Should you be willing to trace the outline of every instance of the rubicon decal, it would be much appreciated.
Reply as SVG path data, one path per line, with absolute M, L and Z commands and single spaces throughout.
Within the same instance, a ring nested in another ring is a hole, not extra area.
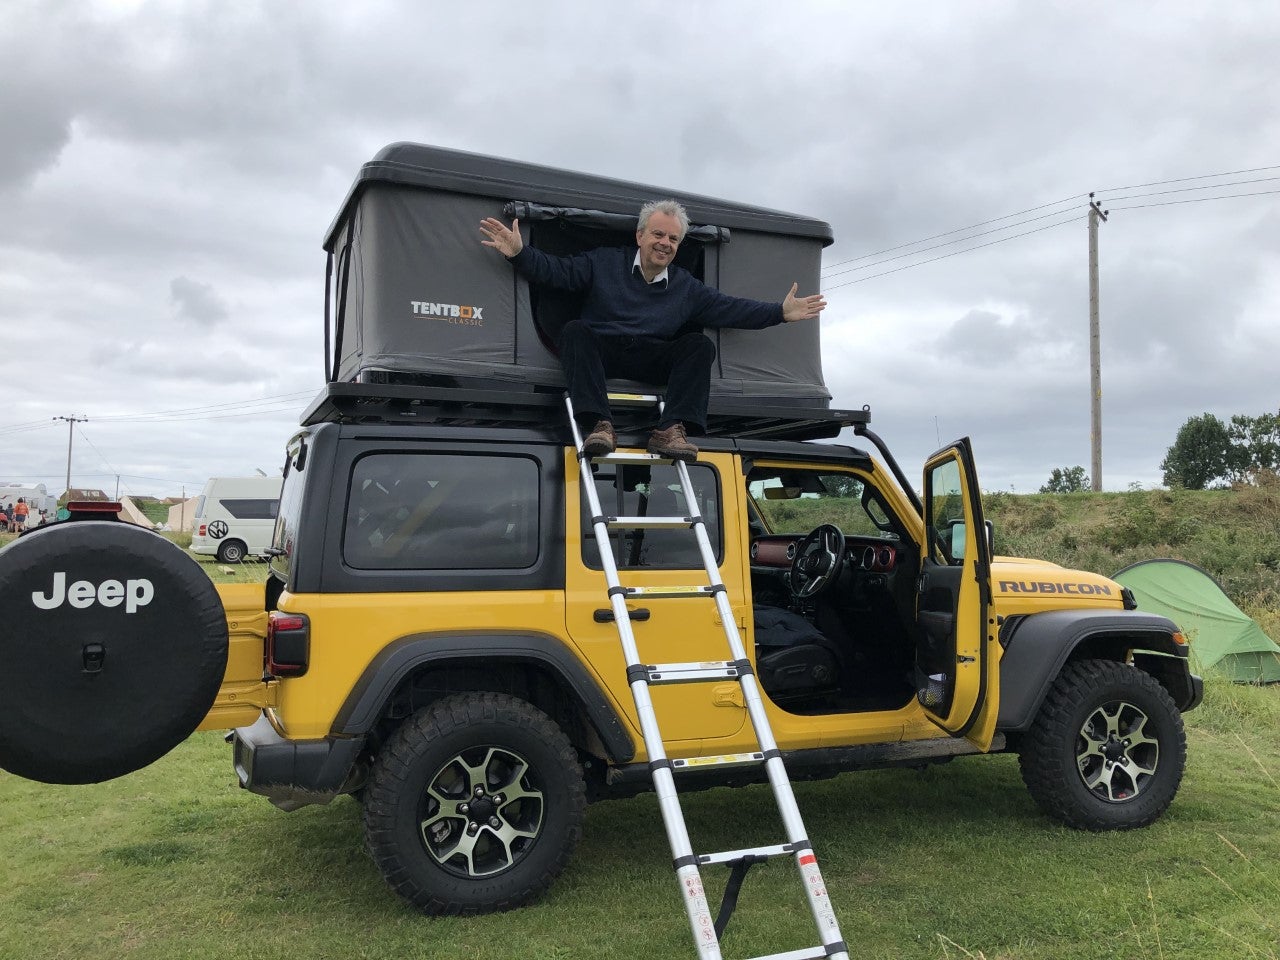
M 413 314 L 418 316 L 442 319 L 452 323 L 465 325 L 482 326 L 483 322 L 482 312 L 484 308 L 480 306 L 420 301 L 410 301 Z
M 150 603 L 154 597 L 154 587 L 150 579 L 132 579 L 122 582 L 118 580 L 108 579 L 97 585 L 85 580 L 78 580 L 68 586 L 66 572 L 58 571 L 53 574 L 53 580 L 47 595 L 36 590 L 31 594 L 33 605 L 44 610 L 52 610 L 67 604 L 74 608 L 85 609 L 96 604 L 110 608 L 124 605 L 126 613 L 131 614 Z
M 1003 593 L 1074 595 L 1090 595 L 1109 596 L 1113 594 L 1111 588 L 1103 584 L 1083 583 L 1065 583 L 1026 581 L 1015 581 L 1001 580 L 998 585 L 999 591 Z

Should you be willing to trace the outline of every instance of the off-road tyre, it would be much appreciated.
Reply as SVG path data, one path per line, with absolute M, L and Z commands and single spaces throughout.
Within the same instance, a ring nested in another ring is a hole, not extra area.
M 469 915 L 514 909 L 540 898 L 566 866 L 581 835 L 585 806 L 585 785 L 577 754 L 560 728 L 543 712 L 516 697 L 494 693 L 453 695 L 415 713 L 386 741 L 374 765 L 362 799 L 366 845 L 390 887 L 408 903 L 430 915 Z
M 1179 789 L 1185 765 L 1186 739 L 1181 715 L 1168 693 L 1153 677 L 1138 668 L 1108 660 L 1083 660 L 1067 664 L 1052 686 L 1020 748 L 1021 777 L 1039 807 L 1072 828 L 1096 831 L 1133 829 L 1151 824 L 1165 812 Z

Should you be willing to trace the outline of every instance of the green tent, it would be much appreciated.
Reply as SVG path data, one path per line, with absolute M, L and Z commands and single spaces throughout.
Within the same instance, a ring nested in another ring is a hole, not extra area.
M 1224 674 L 1236 682 L 1280 682 L 1280 647 L 1265 634 L 1259 625 L 1236 606 L 1210 574 L 1194 564 L 1174 559 L 1155 559 L 1132 564 L 1112 577 L 1132 591 L 1140 609 L 1166 616 L 1179 625 L 1191 642 L 1192 663 L 1197 671 Z

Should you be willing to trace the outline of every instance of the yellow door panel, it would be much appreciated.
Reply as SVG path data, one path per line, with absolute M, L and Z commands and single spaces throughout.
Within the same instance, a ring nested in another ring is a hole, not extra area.
M 584 660 L 604 672 L 605 683 L 624 700 L 623 711 L 640 746 L 638 719 L 625 675 L 625 659 L 615 623 L 599 621 L 612 615 L 604 571 L 587 567 L 584 537 L 594 542 L 590 528 L 583 530 L 582 494 L 576 458 L 566 457 L 566 630 L 584 653 Z M 715 601 L 709 596 L 681 597 L 639 596 L 627 599 L 637 651 L 642 662 L 653 664 L 728 660 L 730 652 Z M 696 750 L 702 741 L 729 737 L 741 730 L 746 719 L 745 709 L 723 695 L 723 684 L 688 683 L 651 686 L 650 693 L 663 737 L 672 756 Z M 683 569 L 633 568 L 635 564 L 620 563 L 619 579 L 623 586 L 648 588 L 705 587 L 709 580 L 697 554 L 693 530 L 662 531 L 668 552 L 676 541 L 689 565 Z M 725 586 L 738 623 L 746 620 L 741 572 L 744 566 L 735 517 L 723 523 L 726 532 L 721 576 L 730 575 Z M 645 480 L 651 488 L 645 499 L 656 503 L 660 494 L 671 496 L 673 505 L 651 511 L 652 516 L 682 515 L 671 488 L 675 472 L 670 466 L 655 466 Z M 709 454 L 698 462 L 711 465 L 719 472 L 721 489 L 735 477 L 731 456 Z M 624 552 L 637 561 L 649 551 L 635 537 Z M 616 503 L 605 503 L 602 495 L 601 509 L 607 515 L 615 511 Z M 615 489 L 607 474 L 597 491 Z M 711 499 L 713 508 L 719 511 L 719 497 Z
M 928 552 L 922 566 L 917 599 L 917 618 L 924 637 L 917 652 L 919 699 L 928 716 L 948 733 L 964 737 L 985 751 L 990 745 L 994 732 L 998 701 L 998 645 L 991 617 L 990 546 L 982 513 L 979 487 L 967 438 L 933 455 L 925 466 L 925 522 Z
M 274 706 L 276 684 L 263 681 L 267 618 L 265 603 L 265 584 L 252 584 L 217 584 L 217 589 L 227 620 L 229 640 L 227 665 L 223 681 L 213 706 L 197 729 L 202 730 L 228 729 L 251 724 L 256 721 L 265 707 Z

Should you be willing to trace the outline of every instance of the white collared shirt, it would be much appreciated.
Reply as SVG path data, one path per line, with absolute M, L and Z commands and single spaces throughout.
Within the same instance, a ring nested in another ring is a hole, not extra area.
M 668 281 L 668 268 L 664 267 L 662 271 L 654 277 L 652 281 L 646 281 L 650 284 L 655 284 L 661 282 L 665 285 Z M 643 279 L 644 276 L 643 271 L 641 268 L 641 261 L 640 252 L 638 249 L 633 262 L 633 271 L 638 271 Z

